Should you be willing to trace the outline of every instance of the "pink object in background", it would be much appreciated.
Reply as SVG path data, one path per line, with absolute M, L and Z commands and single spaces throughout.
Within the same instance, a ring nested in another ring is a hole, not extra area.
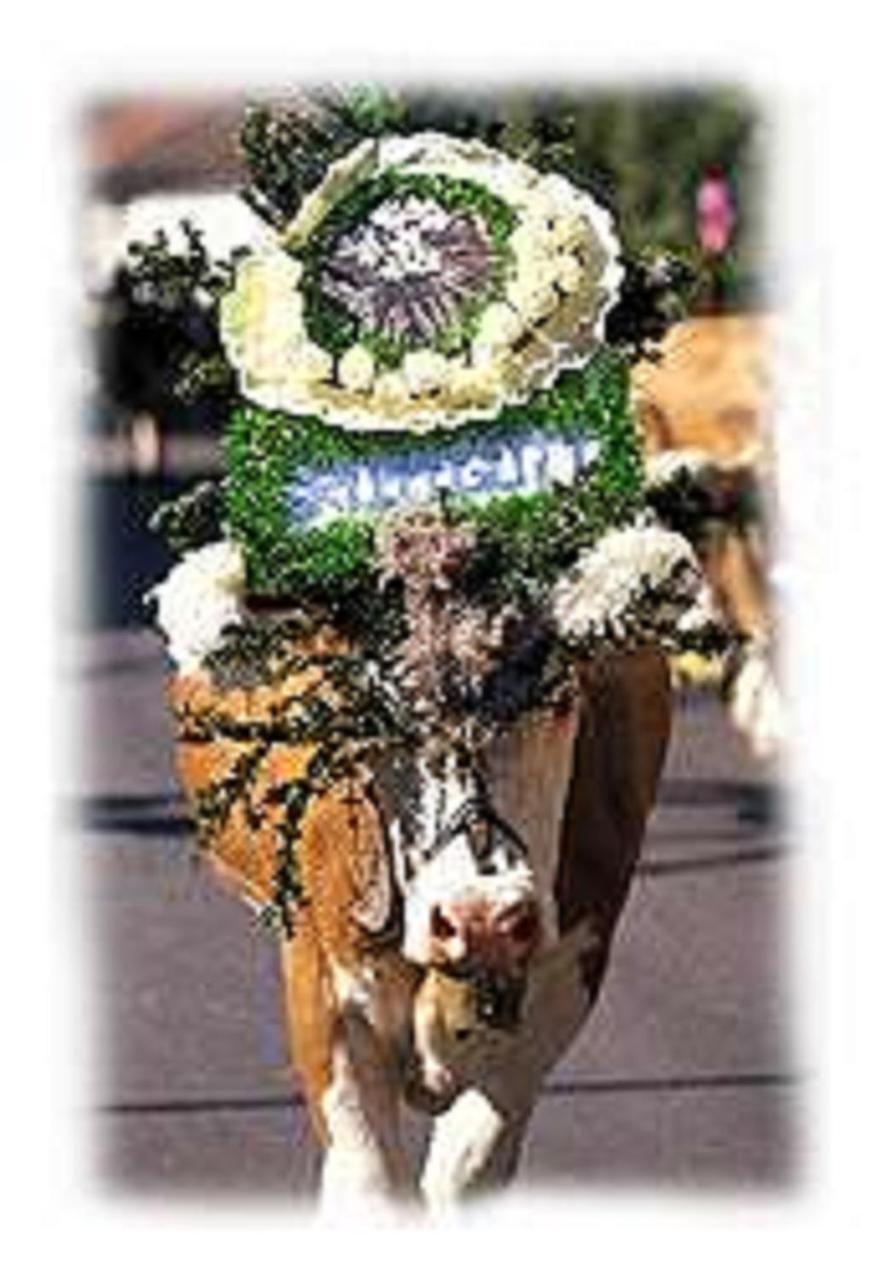
M 729 185 L 721 171 L 716 168 L 709 168 L 698 187 L 696 202 L 699 241 L 702 249 L 707 253 L 717 255 L 724 253 L 729 244 L 736 219 L 734 205 Z

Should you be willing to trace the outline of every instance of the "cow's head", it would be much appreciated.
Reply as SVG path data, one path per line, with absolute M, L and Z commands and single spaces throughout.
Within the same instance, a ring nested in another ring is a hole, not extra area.
M 396 877 L 403 901 L 403 952 L 410 961 L 465 979 L 473 985 L 480 1020 L 498 1028 L 515 1026 L 531 960 L 557 936 L 557 923 L 553 899 L 559 832 L 568 787 L 576 711 L 532 712 L 498 735 L 467 765 L 451 751 L 434 760 L 424 755 L 391 754 L 377 773 L 377 788 L 391 847 Z

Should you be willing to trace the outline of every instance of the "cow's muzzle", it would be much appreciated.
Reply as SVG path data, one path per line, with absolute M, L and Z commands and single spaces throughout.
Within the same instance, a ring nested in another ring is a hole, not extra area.
M 493 895 L 494 883 L 490 877 L 467 895 L 434 906 L 431 911 L 430 924 L 432 959 L 442 967 L 475 973 L 486 972 L 509 978 L 525 968 L 539 944 L 541 929 L 538 905 L 532 893 L 523 893 L 518 899 L 496 902 Z
M 463 1041 L 469 1038 L 471 1032 L 481 1025 L 493 1029 L 511 1032 L 516 1030 L 520 1024 L 521 1011 L 527 984 L 526 972 L 503 972 L 464 962 L 454 965 L 447 965 L 440 968 L 441 973 L 470 989 L 471 997 L 468 1003 L 472 1012 L 472 1019 L 461 1020 L 451 1031 L 453 1039 Z
M 525 977 L 518 975 L 509 975 L 483 970 L 476 973 L 471 979 L 474 989 L 477 1018 L 485 1025 L 493 1029 L 512 1032 L 518 1028 L 526 983 Z

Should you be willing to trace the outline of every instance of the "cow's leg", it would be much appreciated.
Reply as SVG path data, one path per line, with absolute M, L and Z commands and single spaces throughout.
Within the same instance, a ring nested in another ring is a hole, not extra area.
M 332 977 L 330 964 L 319 945 L 309 911 L 304 911 L 295 937 L 282 945 L 283 986 L 292 1057 L 302 1082 L 316 1135 L 324 1150 L 321 1186 L 322 1205 L 328 1209 L 362 1200 L 413 1195 L 413 1176 L 406 1166 L 399 1135 L 397 1076 L 388 1046 L 369 1023 L 363 1010 L 348 1000 Z
M 502 1188 L 510 1182 L 516 1171 L 523 1139 L 531 1112 L 531 1106 L 526 1105 L 515 1111 L 506 1112 L 488 1094 L 472 1086 L 461 1094 L 447 1112 L 435 1120 L 429 1152 L 421 1181 L 422 1194 L 430 1210 L 441 1211 L 476 1193 Z
M 487 1041 L 467 1066 L 468 1088 L 436 1124 L 422 1183 L 423 1193 L 431 1208 L 441 1208 L 491 1183 L 508 1160 L 511 1174 L 528 1115 L 545 1078 L 581 1027 L 599 990 L 617 917 L 624 902 L 663 760 L 670 720 L 669 678 L 664 656 L 649 649 L 620 660 L 609 659 L 584 672 L 585 694 L 573 768 L 575 784 L 569 796 L 556 878 L 562 939 L 532 965 L 521 1025 L 514 1035 Z
M 413 1177 L 400 1138 L 398 1078 L 386 1050 L 362 1014 L 356 1010 L 346 1010 L 338 1021 L 332 1053 L 330 1082 L 319 1100 L 326 1136 L 321 1195 L 324 1210 L 348 1209 L 366 1200 L 409 1199 L 414 1193 Z
M 502 1188 L 514 1176 L 525 1131 L 544 1078 L 581 1028 L 593 1001 L 592 988 L 587 976 L 599 950 L 587 925 L 573 930 L 555 949 L 537 963 L 525 1002 L 521 1027 L 512 1035 L 499 1034 L 475 1053 L 466 1070 L 469 1086 L 436 1122 L 420 1187 L 431 1210 L 442 1210 L 476 1192 Z

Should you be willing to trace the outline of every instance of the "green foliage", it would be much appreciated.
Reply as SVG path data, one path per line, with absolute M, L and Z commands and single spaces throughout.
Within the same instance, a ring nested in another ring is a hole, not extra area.
M 203 232 L 185 220 L 181 224 L 184 248 L 172 249 L 168 234 L 159 230 L 151 241 L 130 243 L 126 262 L 118 273 L 103 316 L 101 352 L 103 377 L 110 394 L 121 401 L 161 412 L 177 401 L 190 404 L 201 402 L 217 415 L 223 413 L 235 395 L 235 378 L 220 341 L 218 322 L 219 299 L 231 288 L 237 254 L 228 260 L 212 259 L 205 246 Z
M 605 339 L 634 362 L 644 359 L 657 360 L 661 341 L 670 327 L 688 314 L 689 304 L 696 288 L 697 274 L 687 262 L 668 255 L 660 255 L 653 258 L 624 258 L 625 275 L 616 302 L 607 315 L 605 323 Z
M 563 435 L 579 436 L 587 424 L 601 438 L 601 455 L 586 482 L 550 493 L 494 499 L 486 503 L 451 494 L 447 507 L 455 519 L 470 522 L 479 533 L 480 594 L 509 592 L 518 597 L 534 595 L 606 527 L 625 521 L 639 504 L 642 477 L 640 454 L 629 410 L 627 365 L 611 352 L 600 352 L 585 369 L 565 372 L 549 390 L 537 393 L 527 405 L 505 408 L 494 421 L 459 428 L 456 441 L 503 439 L 519 426 L 552 427 Z M 261 594 L 337 604 L 353 594 L 362 599 L 377 587 L 373 540 L 376 516 L 343 517 L 317 529 L 299 529 L 291 522 L 284 491 L 299 466 L 315 466 L 373 458 L 399 448 L 437 450 L 448 437 L 443 431 L 402 439 L 400 433 L 356 433 L 333 427 L 315 418 L 298 418 L 248 405 L 233 414 L 225 438 L 227 473 L 227 517 L 231 535 L 245 545 L 250 589 Z
M 406 109 L 402 98 L 397 94 L 377 85 L 361 84 L 343 93 L 342 107 L 355 127 L 365 135 L 377 136 L 385 132 L 392 132 L 400 126 L 404 118 Z
M 313 95 L 307 107 L 280 107 L 254 101 L 246 109 L 239 140 L 249 179 L 241 194 L 257 214 L 279 229 L 291 219 L 305 195 L 320 183 L 328 166 L 366 137 L 394 128 L 401 115 L 401 108 L 396 98 L 382 90 L 365 86 L 341 95 L 326 93 Z
M 223 500 L 221 486 L 214 481 L 204 481 L 179 496 L 160 505 L 153 514 L 149 522 L 150 529 L 164 538 L 172 551 L 179 555 L 222 537 Z
M 209 310 L 230 286 L 233 264 L 212 261 L 205 248 L 203 232 L 186 219 L 180 224 L 186 244 L 182 252 L 171 251 L 167 234 L 160 230 L 150 242 L 133 241 L 128 247 L 129 264 L 124 270 L 124 278 L 134 301 L 164 314 L 177 314 L 185 305 L 194 305 L 204 312 Z
M 278 815 L 270 828 L 276 845 L 272 898 L 261 914 L 263 924 L 290 937 L 294 933 L 296 908 L 304 899 L 297 858 L 299 836 L 309 804 L 339 781 L 356 775 L 358 764 L 381 744 L 385 750 L 391 744 L 413 747 L 422 729 L 364 651 L 322 657 L 296 650 L 303 629 L 298 621 L 255 624 L 236 630 L 210 659 L 209 668 L 217 685 L 239 687 L 250 682 L 282 688 L 287 677 L 299 671 L 321 667 L 321 679 L 309 689 L 278 697 L 269 718 L 251 719 L 246 714 L 230 715 L 214 707 L 197 711 L 185 703 L 178 711 L 178 741 L 191 744 L 224 740 L 244 745 L 244 749 L 225 771 L 217 771 L 197 795 L 195 809 L 197 835 L 203 847 L 210 849 L 229 821 L 234 805 L 241 805 L 245 821 L 254 829 L 267 825 L 267 805 L 278 806 Z M 255 805 L 255 782 L 274 744 L 310 744 L 314 749 L 302 777 L 281 783 L 262 794 L 259 805 Z

